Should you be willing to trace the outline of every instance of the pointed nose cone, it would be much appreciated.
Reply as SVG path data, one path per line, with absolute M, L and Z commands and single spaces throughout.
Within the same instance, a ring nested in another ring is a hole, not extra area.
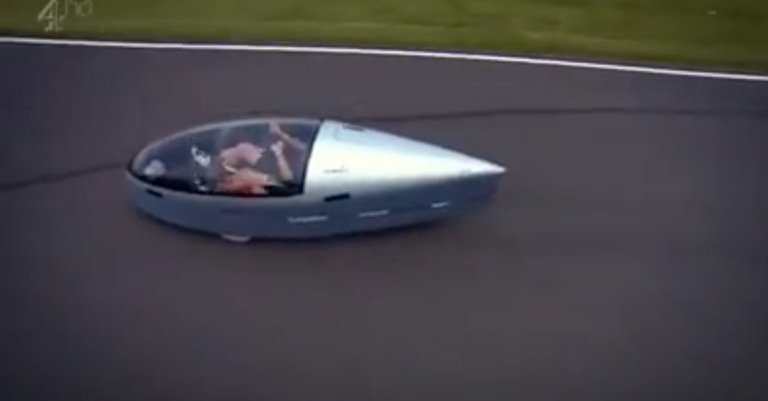
M 354 175 L 358 180 L 382 187 L 398 187 L 416 185 L 425 185 L 485 177 L 495 179 L 507 172 L 504 167 L 491 162 L 436 145 L 390 133 L 368 128 L 350 126 L 342 123 L 335 131 L 334 138 L 336 146 L 342 146 L 333 152 L 337 157 L 328 156 L 328 160 L 342 159 L 353 165 Z M 340 153 L 344 153 L 344 157 L 338 157 Z
M 472 158 L 467 160 L 463 160 L 460 162 L 461 166 L 459 168 L 463 177 L 493 177 L 505 174 L 506 170 L 504 167 L 488 161 L 479 159 Z
M 455 179 L 478 178 L 484 177 L 489 178 L 494 178 L 502 175 L 507 171 L 504 167 L 492 162 L 475 157 L 452 150 L 427 144 L 424 144 L 423 152 L 419 153 L 425 167 L 425 171 L 431 171 L 433 177 L 441 179 Z

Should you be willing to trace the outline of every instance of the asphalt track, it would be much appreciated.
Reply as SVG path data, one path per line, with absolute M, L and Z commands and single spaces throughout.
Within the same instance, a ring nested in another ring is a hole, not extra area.
M 383 57 L 69 48 L 4 44 L 0 49 L 2 171 L 0 189 L 4 273 L 3 376 L 13 400 L 230 400 L 633 400 L 766 400 L 765 340 L 768 336 L 768 260 L 766 253 L 768 84 L 534 66 Z M 316 243 L 258 243 L 242 246 L 161 226 L 134 212 L 123 197 L 121 168 L 128 155 L 146 142 L 190 125 L 250 113 L 332 115 L 439 143 L 505 164 L 510 172 L 496 203 L 484 213 L 454 223 L 381 235 Z

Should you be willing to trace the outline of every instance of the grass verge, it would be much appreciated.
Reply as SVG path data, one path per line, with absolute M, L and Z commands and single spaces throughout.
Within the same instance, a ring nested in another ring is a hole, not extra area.
M 84 17 L 76 16 L 74 4 L 85 0 L 70 0 L 62 31 L 44 34 L 45 23 L 38 20 L 39 13 L 49 0 L 0 0 L 0 29 L 4 34 L 125 39 L 172 39 L 284 43 L 308 42 L 341 45 L 362 45 L 466 49 L 592 57 L 610 59 L 661 62 L 673 65 L 717 67 L 768 72 L 768 1 L 764 0 L 323 0 L 92 0 L 92 14 Z M 60 0 L 62 11 L 68 0 Z

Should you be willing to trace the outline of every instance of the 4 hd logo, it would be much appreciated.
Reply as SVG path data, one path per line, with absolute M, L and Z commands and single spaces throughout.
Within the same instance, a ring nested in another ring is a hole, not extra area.
M 65 20 L 68 16 L 81 17 L 89 17 L 93 12 L 93 0 L 49 0 L 48 2 L 39 13 L 37 20 L 45 24 L 44 32 L 58 32 L 63 30 Z

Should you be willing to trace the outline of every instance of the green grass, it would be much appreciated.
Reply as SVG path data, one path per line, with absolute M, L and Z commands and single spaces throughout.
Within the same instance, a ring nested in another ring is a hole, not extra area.
M 98 37 L 126 39 L 146 39 L 150 38 L 292 43 L 306 41 L 317 43 L 489 50 L 528 53 L 570 55 L 663 62 L 673 64 L 724 67 L 768 71 L 768 0 L 92 0 L 94 7 L 92 16 L 82 18 L 68 17 L 57 36 Z M 0 29 L 5 33 L 43 36 L 43 23 L 37 21 L 38 13 L 48 0 L 0 0 Z

